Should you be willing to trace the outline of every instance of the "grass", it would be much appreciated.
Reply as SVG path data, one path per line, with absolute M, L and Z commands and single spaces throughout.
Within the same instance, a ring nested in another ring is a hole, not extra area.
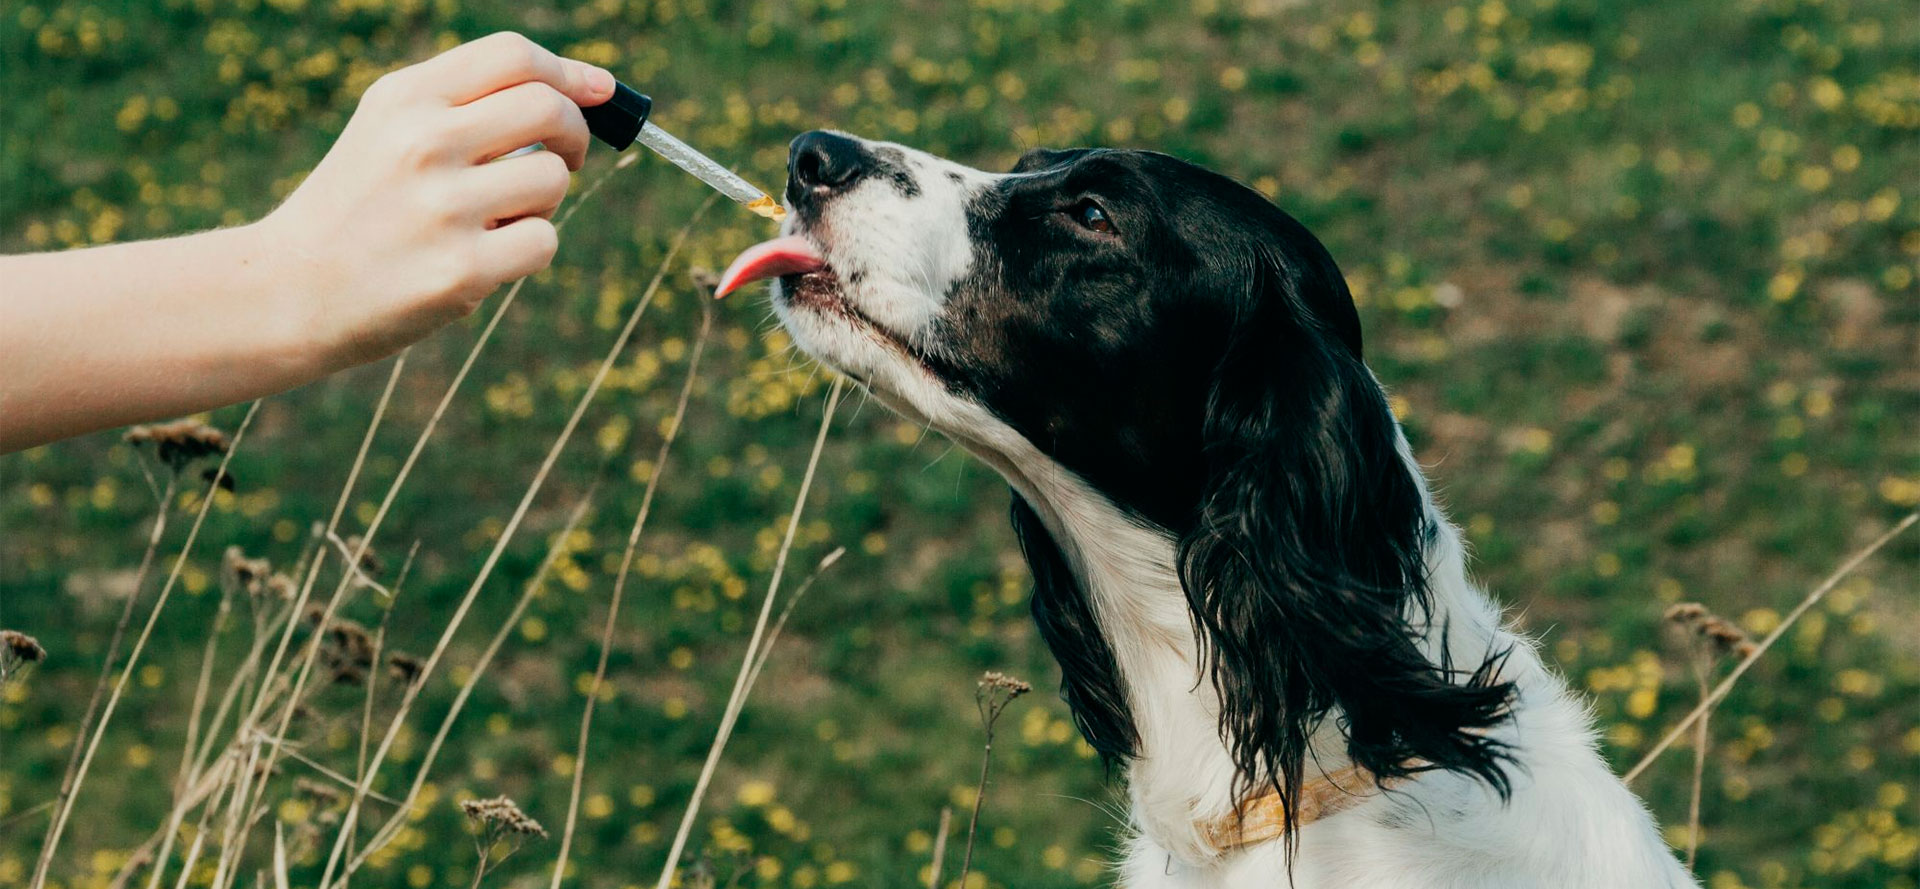
M 1032 145 L 1121 144 L 1170 150 L 1255 183 L 1324 237 L 1363 300 L 1370 358 L 1476 554 L 1475 571 L 1594 703 L 1609 757 L 1625 772 L 1700 700 L 1687 650 L 1661 642 L 1661 613 L 1693 599 L 1764 639 L 1825 575 L 1920 504 L 1920 268 L 1920 23 L 1899 0 L 1380 2 L 854 3 L 841 0 L 610 0 L 558 5 L 410 0 L 162 0 L 142 5 L 33 0 L 7 7 L 0 42 L 7 125 L 0 135 L 0 251 L 167 235 L 259 216 L 317 159 L 373 76 L 449 42 L 508 27 L 605 65 L 655 96 L 666 127 L 771 187 L 794 132 L 829 125 L 996 167 Z M 591 403 L 583 397 L 703 190 L 653 157 L 618 171 L 603 153 L 591 162 L 556 266 L 468 322 L 413 348 L 404 367 L 367 367 L 264 402 L 230 464 L 236 490 L 212 494 L 183 477 L 157 557 L 172 565 L 203 505 L 206 517 L 96 752 L 50 874 L 61 887 L 104 885 L 167 820 L 186 741 L 224 744 L 306 652 L 290 612 L 257 655 L 246 619 L 219 636 L 203 720 L 189 720 L 220 606 L 219 557 L 229 543 L 338 588 L 349 582 L 316 520 L 396 561 L 418 539 L 418 556 L 399 596 L 351 587 L 337 608 L 399 651 L 431 651 L 464 599 L 470 611 L 417 692 L 384 678 L 371 691 L 312 678 L 284 748 L 349 778 L 408 693 L 416 698 L 365 786 L 374 826 L 350 839 L 361 884 L 468 885 L 476 876 L 458 800 L 509 796 L 550 827 L 570 820 L 585 697 L 599 689 L 565 882 L 633 886 L 662 871 L 758 613 L 747 592 L 772 574 L 830 379 L 797 356 L 752 298 L 722 303 L 607 646 L 611 590 L 704 314 L 687 266 L 717 267 L 767 232 L 764 221 L 720 206 L 701 219 Z M 852 398 L 827 442 L 790 557 L 812 565 L 839 545 L 849 552 L 792 613 L 735 728 L 690 841 L 682 885 L 894 886 L 928 879 L 941 810 L 973 808 L 980 765 L 971 682 L 991 669 L 1054 688 L 1056 673 L 1023 613 L 1026 581 L 1005 526 L 1003 485 L 938 439 Z M 1687 835 L 1694 762 L 1678 751 L 1653 761 L 1635 784 L 1711 887 L 1912 887 L 1920 882 L 1920 738 L 1910 708 L 1920 689 L 1920 546 L 1909 531 L 1806 609 L 1713 711 L 1696 839 Z M 47 658 L 0 686 L 0 885 L 27 882 L 153 521 L 142 456 L 105 434 L 0 459 L 0 626 L 36 637 Z M 1103 882 L 1118 797 L 1052 695 L 1033 695 L 1002 724 L 968 886 L 1078 887 Z M 290 756 L 254 790 L 265 814 L 226 869 L 269 870 L 282 824 L 291 886 L 315 886 L 355 792 Z M 172 879 L 191 848 L 216 868 L 225 824 L 193 812 L 169 846 Z M 485 877 L 488 885 L 550 878 L 561 843 L 533 843 Z M 530 475 L 553 450 L 546 482 L 513 519 Z M 372 794 L 413 801 L 422 814 L 402 817 Z M 579 407 L 570 446 L 549 448 Z M 245 407 L 209 418 L 234 431 Z M 152 582 L 131 613 L 154 614 Z

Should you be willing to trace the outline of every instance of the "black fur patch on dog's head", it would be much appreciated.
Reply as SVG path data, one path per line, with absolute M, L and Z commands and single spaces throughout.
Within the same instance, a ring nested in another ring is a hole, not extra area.
M 1266 783 L 1297 799 L 1310 733 L 1337 711 L 1353 761 L 1385 779 L 1430 767 L 1465 771 L 1506 792 L 1505 750 L 1484 731 L 1504 721 L 1512 687 L 1492 676 L 1497 657 L 1464 672 L 1429 659 L 1419 646 L 1430 611 L 1423 552 L 1430 535 L 1425 500 L 1380 387 L 1362 362 L 1359 319 L 1343 277 L 1321 242 L 1264 197 L 1230 179 L 1164 155 L 1132 151 L 1033 152 L 968 207 L 975 266 L 948 293 L 921 359 L 956 393 L 985 405 L 1031 442 L 1132 515 L 1171 534 L 1207 674 L 1221 697 L 1220 727 L 1247 789 Z M 1113 656 L 1060 553 L 1024 503 L 1015 502 L 1015 522 L 1036 577 L 1035 615 L 1066 676 L 1066 696 L 1089 743 L 1111 758 L 1132 755 L 1137 737 Z

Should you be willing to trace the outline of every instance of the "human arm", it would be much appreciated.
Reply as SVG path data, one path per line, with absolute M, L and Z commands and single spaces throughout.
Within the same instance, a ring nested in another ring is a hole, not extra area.
M 0 259 L 0 453 L 94 430 L 204 410 L 292 388 L 337 370 L 378 359 L 471 312 L 498 284 L 546 267 L 558 246 L 550 217 L 584 158 L 589 137 L 578 107 L 603 102 L 613 93 L 613 77 L 601 69 L 555 56 L 517 35 L 499 34 L 459 46 L 425 62 L 390 73 L 371 86 L 330 152 L 282 205 L 257 223 L 168 239 Z M 549 150 L 494 160 L 537 141 Z

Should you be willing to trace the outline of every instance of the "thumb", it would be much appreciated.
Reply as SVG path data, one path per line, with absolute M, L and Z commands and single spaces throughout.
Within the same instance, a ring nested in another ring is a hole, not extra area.
M 580 107 L 591 107 L 605 103 L 613 96 L 615 85 L 615 77 L 604 68 L 575 60 L 562 58 L 561 63 L 567 72 L 561 91 Z

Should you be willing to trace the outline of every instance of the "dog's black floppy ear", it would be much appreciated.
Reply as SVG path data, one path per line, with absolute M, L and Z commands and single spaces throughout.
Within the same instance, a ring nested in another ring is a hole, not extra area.
M 1109 765 L 1135 755 L 1138 740 L 1117 662 L 1094 617 L 1091 604 L 1055 541 L 1028 503 L 1015 492 L 1011 507 L 1012 525 L 1035 581 L 1031 607 L 1036 624 L 1062 670 L 1062 695 L 1082 736 Z
M 1353 761 L 1383 779 L 1440 767 L 1475 775 L 1506 795 L 1505 750 L 1482 731 L 1504 719 L 1511 687 L 1493 680 L 1494 656 L 1466 677 L 1428 659 L 1414 640 L 1430 617 L 1423 547 L 1430 531 L 1422 491 L 1398 447 L 1398 431 L 1379 386 L 1360 359 L 1358 320 L 1343 278 L 1323 247 L 1294 220 L 1284 219 L 1279 245 L 1256 260 L 1252 294 L 1237 306 L 1233 337 L 1212 381 L 1204 429 L 1207 486 L 1192 527 L 1179 542 L 1179 566 L 1206 664 L 1223 703 L 1220 724 L 1245 787 L 1269 783 L 1282 794 L 1291 828 L 1310 733 L 1337 707 Z

